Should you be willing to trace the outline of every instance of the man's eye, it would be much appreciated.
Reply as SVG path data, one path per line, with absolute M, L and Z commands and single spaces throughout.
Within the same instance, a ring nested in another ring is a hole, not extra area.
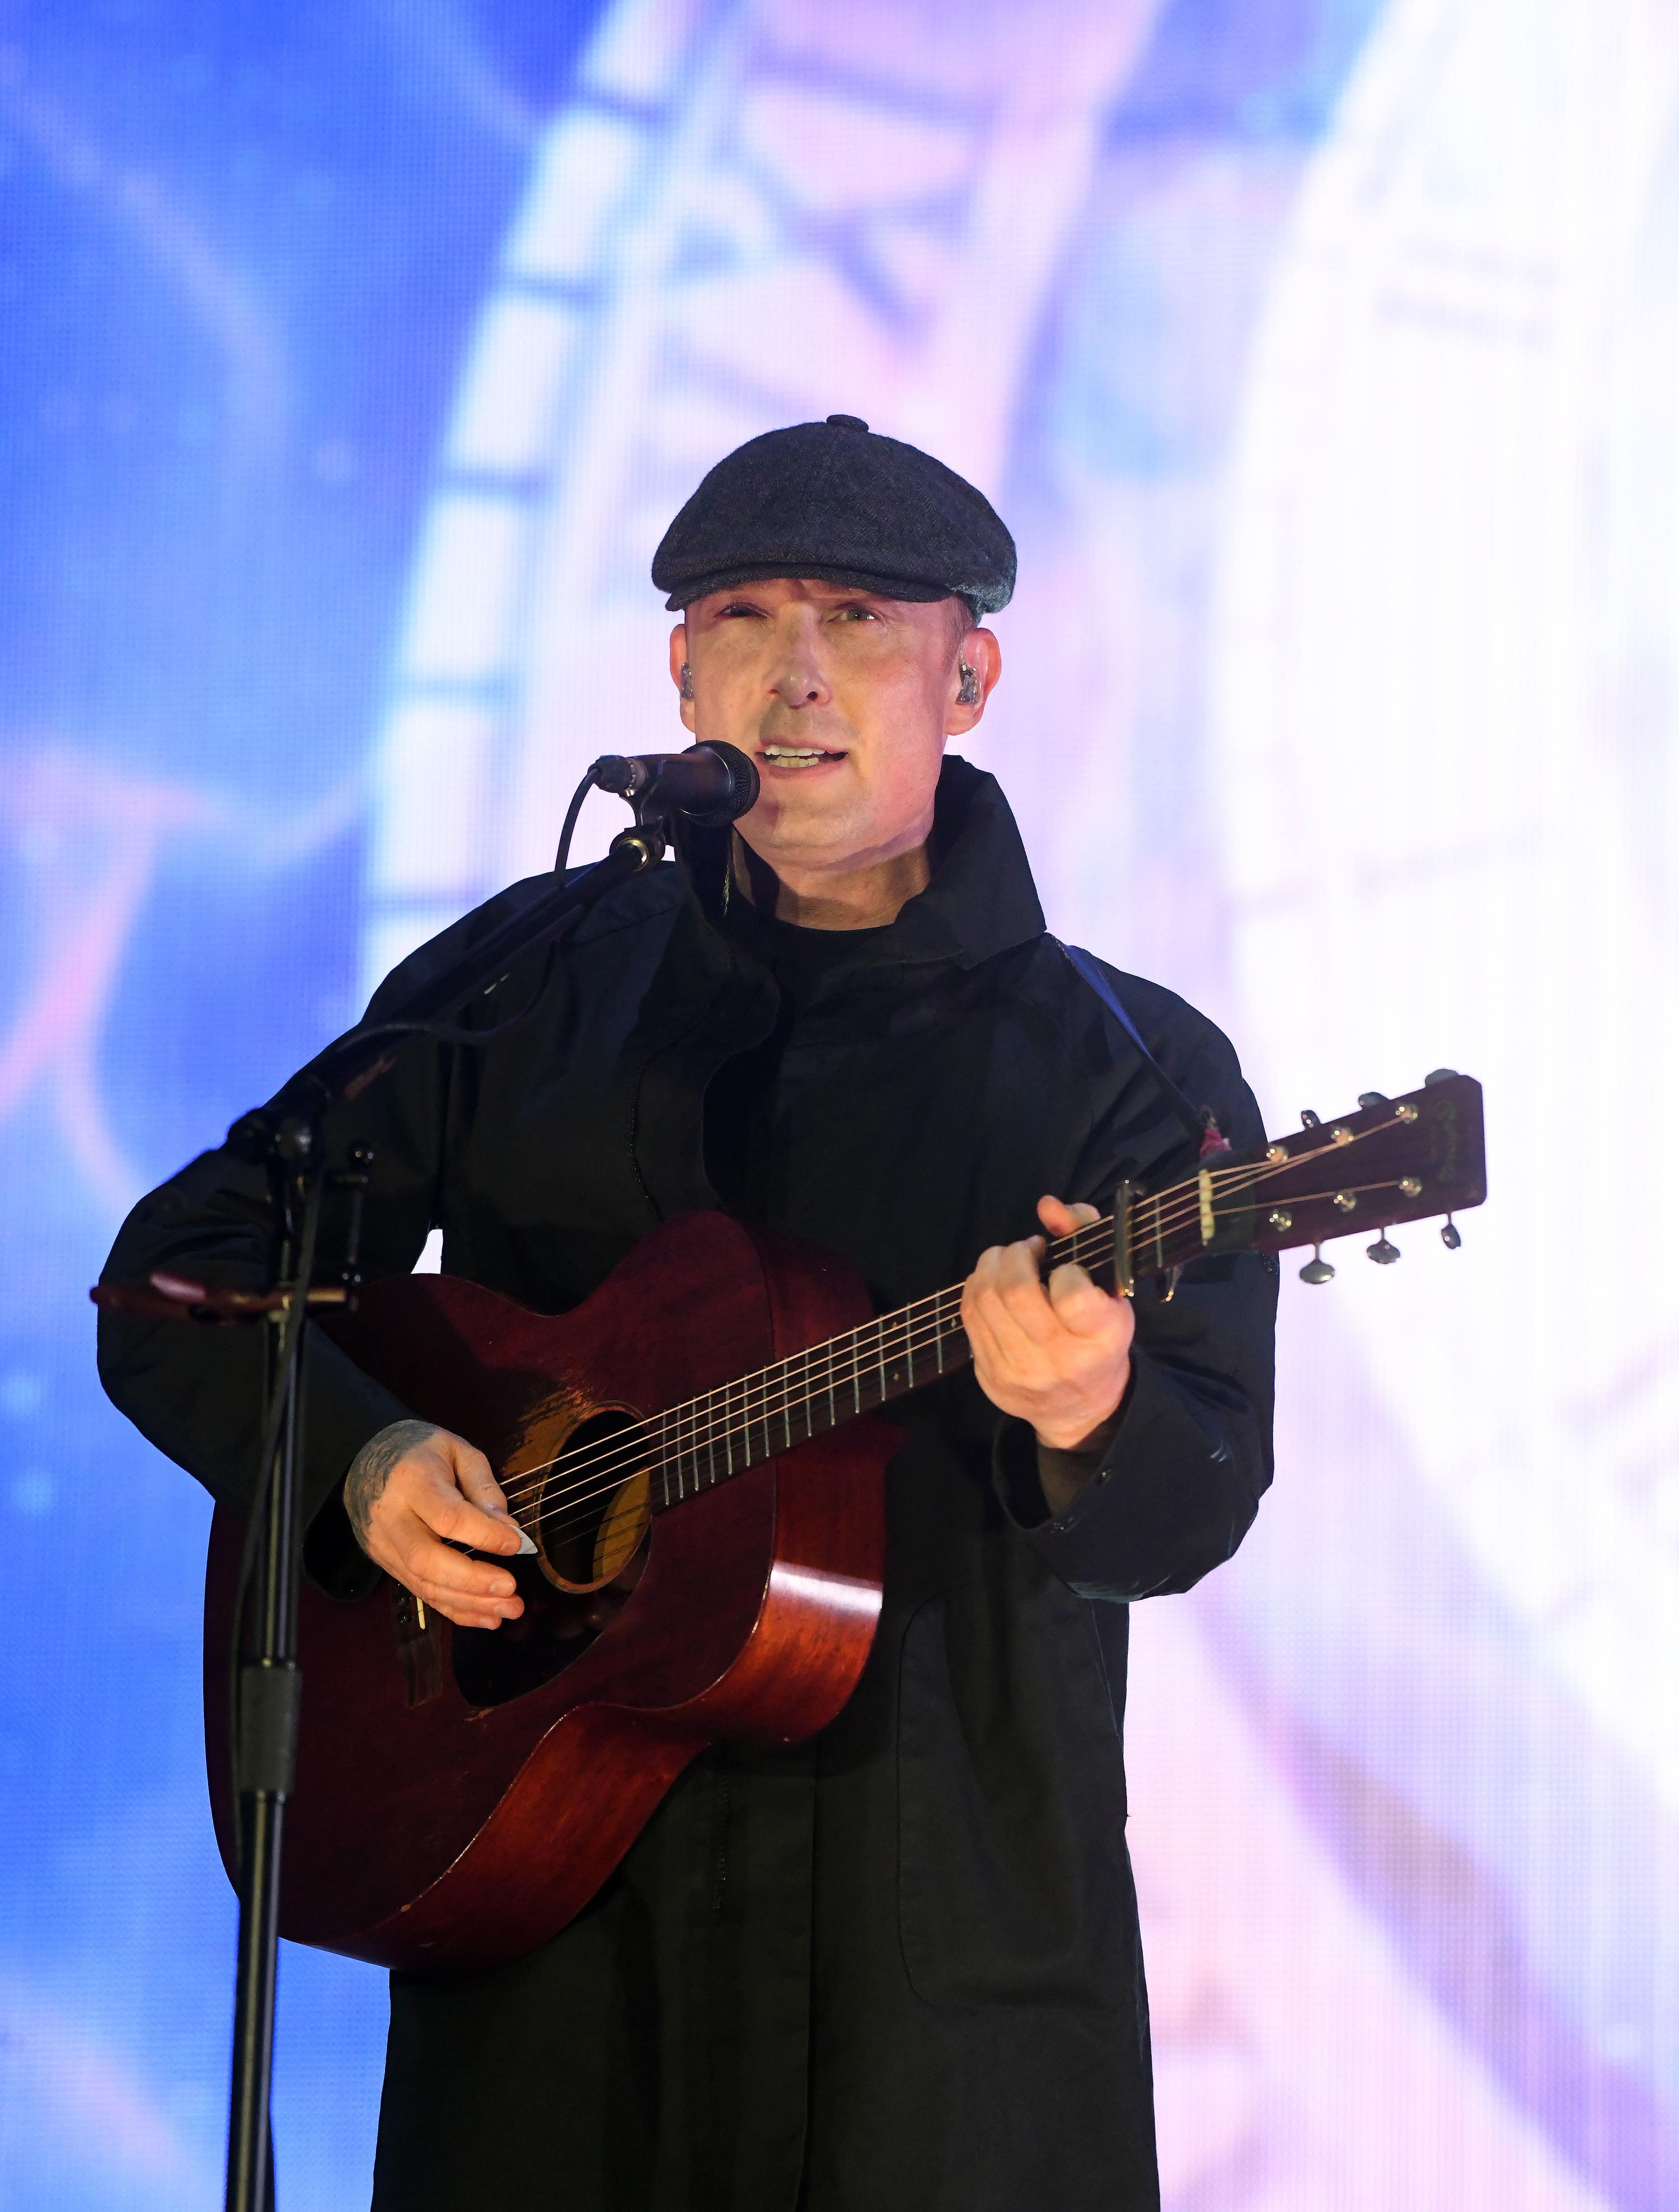
M 866 606 L 859 605 L 849 605 L 840 611 L 840 619 L 845 621 L 863 621 L 874 622 L 879 620 L 877 611 Z

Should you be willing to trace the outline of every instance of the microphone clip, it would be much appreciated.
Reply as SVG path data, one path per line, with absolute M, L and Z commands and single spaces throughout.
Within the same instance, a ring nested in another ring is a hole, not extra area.
M 638 824 L 668 830 L 675 815 L 700 828 L 725 827 L 751 809 L 758 797 L 759 778 L 755 763 L 743 750 L 724 742 L 698 743 L 683 753 L 600 757 L 591 767 L 587 778 L 594 786 L 624 798 L 635 809 Z

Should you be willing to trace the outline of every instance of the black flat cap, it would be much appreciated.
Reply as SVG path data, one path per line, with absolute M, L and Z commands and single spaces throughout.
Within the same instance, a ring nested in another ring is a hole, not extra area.
M 832 414 L 824 422 L 794 425 L 751 439 L 713 467 L 671 524 L 654 558 L 651 578 L 674 611 L 711 592 L 769 578 L 807 577 L 853 586 L 903 599 L 928 601 L 956 594 L 967 601 L 976 617 L 1002 608 L 1013 594 L 1017 551 L 1009 532 L 982 494 L 946 465 L 916 447 L 874 433 L 857 416 Z

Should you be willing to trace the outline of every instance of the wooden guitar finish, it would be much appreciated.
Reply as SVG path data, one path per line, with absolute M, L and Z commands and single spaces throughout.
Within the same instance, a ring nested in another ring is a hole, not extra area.
M 538 1553 L 514 1565 L 526 1613 L 495 1632 L 455 1630 L 389 1581 L 353 1603 L 303 1588 L 298 1644 L 305 1685 L 296 1790 L 287 1815 L 280 1928 L 290 1938 L 394 1966 L 481 1967 L 514 1957 L 554 1934 L 595 1894 L 682 1768 L 712 1740 L 791 1742 L 822 1729 L 850 1696 L 870 1650 L 881 1596 L 884 1469 L 900 1437 L 872 1411 L 968 1362 L 959 1282 L 878 1317 L 849 1266 L 708 1213 L 673 1220 L 646 1239 L 581 1307 L 564 1317 L 539 1317 L 464 1280 L 425 1275 L 380 1284 L 324 1327 L 413 1409 L 481 1447 Z M 1305 1279 L 1328 1281 L 1322 1243 L 1375 1231 L 1367 1256 L 1384 1267 L 1399 1259 L 1389 1227 L 1445 1214 L 1447 1246 L 1462 1242 L 1451 1217 L 1486 1198 L 1481 1092 L 1473 1078 L 1443 1069 L 1402 1098 L 1366 1093 L 1357 1111 L 1238 1156 L 1209 1146 L 1194 1175 L 1153 1194 L 1118 1184 L 1112 1212 L 1049 1244 L 1042 1266 L 1077 1260 L 1127 1291 L 1145 1273 L 1168 1285 L 1196 1257 L 1313 1246 Z M 243 1532 L 218 1511 L 212 1531 L 206 1606 L 206 1724 L 212 1799 L 224 1861 L 231 1862 L 226 1705 L 230 1619 Z M 102 1303 L 218 1320 L 277 1303 L 158 1274 L 148 1288 L 104 1287 Z
M 584 1599 L 555 1588 L 529 1557 L 514 1564 L 526 1612 L 496 1632 L 459 1630 L 384 1577 L 371 1595 L 344 1602 L 304 1583 L 298 1629 L 304 1688 L 296 1790 L 287 1812 L 280 1929 L 288 1938 L 394 1967 L 481 1968 L 518 1956 L 558 1931 L 597 1893 L 684 1766 L 721 1736 L 772 1744 L 805 1738 L 831 1721 L 854 1689 L 871 1648 L 880 1601 L 885 1469 L 901 1432 L 867 1413 L 655 1513 L 643 1547 L 644 1570 L 606 1627 L 590 1632 Z M 867 1290 L 843 1261 L 790 1246 L 709 1212 L 673 1220 L 647 1238 L 587 1302 L 565 1316 L 538 1316 L 469 1281 L 425 1274 L 374 1285 L 330 1333 L 415 1411 L 478 1444 L 504 1481 L 553 1457 L 580 1425 L 611 1407 L 646 1418 L 872 1318 Z M 206 1588 L 205 1709 L 210 1794 L 223 1862 L 233 1870 L 227 1725 L 228 1638 L 243 1528 L 221 1510 L 213 1524 Z

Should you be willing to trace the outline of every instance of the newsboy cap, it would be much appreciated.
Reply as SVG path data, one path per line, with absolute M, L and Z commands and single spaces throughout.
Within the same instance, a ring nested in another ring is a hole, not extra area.
M 946 465 L 915 447 L 873 432 L 857 416 L 833 414 L 824 420 L 776 429 L 744 443 L 711 469 L 672 522 L 654 556 L 651 577 L 674 611 L 711 592 L 769 578 L 807 577 L 865 588 L 889 597 L 923 602 L 958 595 L 977 616 L 1002 608 L 1013 594 L 1017 553 L 1011 534 L 982 494 Z

